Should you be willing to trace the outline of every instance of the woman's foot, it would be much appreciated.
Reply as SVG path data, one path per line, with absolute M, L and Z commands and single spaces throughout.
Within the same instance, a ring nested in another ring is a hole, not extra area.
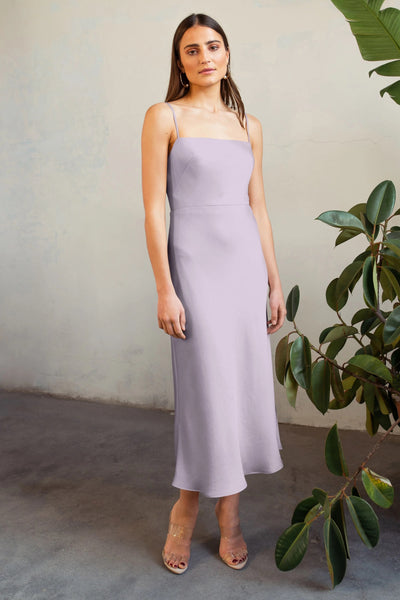
M 170 514 L 168 532 L 165 544 L 162 552 L 162 556 L 165 566 L 174 573 L 180 574 L 185 572 L 188 566 L 190 555 L 190 543 L 198 512 L 198 506 L 193 502 L 188 503 L 179 498 L 175 503 L 171 510 Z
M 241 531 L 239 517 L 237 507 L 227 505 L 227 501 L 223 502 L 219 499 L 215 507 L 215 512 L 218 520 L 221 536 L 220 540 L 219 553 L 222 560 L 230 567 L 236 569 L 240 569 L 244 567 L 248 560 L 248 550 Z

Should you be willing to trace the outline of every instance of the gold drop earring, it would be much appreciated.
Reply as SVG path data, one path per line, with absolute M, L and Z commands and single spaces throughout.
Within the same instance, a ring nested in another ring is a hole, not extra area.
M 188 86 L 189 88 L 189 83 L 184 83 L 182 76 L 182 71 L 180 71 L 180 81 L 182 86 L 187 88 Z

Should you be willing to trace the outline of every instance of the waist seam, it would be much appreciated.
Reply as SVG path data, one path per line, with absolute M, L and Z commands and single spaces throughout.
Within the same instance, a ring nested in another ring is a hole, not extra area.
M 243 203 L 225 203 L 209 204 L 193 205 L 189 205 L 181 207 L 172 208 L 171 207 L 170 212 L 176 212 L 174 211 L 184 210 L 188 208 L 202 208 L 208 206 L 250 206 L 250 202 L 245 202 Z

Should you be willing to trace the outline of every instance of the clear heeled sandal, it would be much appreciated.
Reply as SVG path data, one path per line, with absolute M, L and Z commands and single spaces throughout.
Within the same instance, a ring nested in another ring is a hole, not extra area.
M 187 570 L 190 556 L 190 551 L 186 550 L 179 553 L 173 552 L 166 552 L 163 548 L 162 553 L 163 561 L 166 567 L 171 571 L 177 574 L 182 574 Z M 167 535 L 170 535 L 177 538 L 183 542 L 190 541 L 193 533 L 193 528 L 177 524 L 170 521 Z
M 241 531 L 240 524 L 231 527 L 227 526 L 227 527 L 220 526 L 221 539 L 227 539 L 236 550 L 228 550 L 219 555 L 225 564 L 234 569 L 238 570 L 243 568 L 248 563 L 248 552 L 246 543 L 242 543 L 239 547 L 235 547 L 233 540 L 243 533 Z

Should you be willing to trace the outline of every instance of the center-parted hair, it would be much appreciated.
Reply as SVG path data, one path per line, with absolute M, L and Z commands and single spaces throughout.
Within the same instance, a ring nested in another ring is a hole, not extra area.
M 227 37 L 224 31 L 217 21 L 211 17 L 205 14 L 197 14 L 193 13 L 180 22 L 173 37 L 172 48 L 170 78 L 165 101 L 168 102 L 184 97 L 188 92 L 189 88 L 183 86 L 179 76 L 181 72 L 178 65 L 178 61 L 180 61 L 180 52 L 179 50 L 180 42 L 185 32 L 192 26 L 198 25 L 210 28 L 216 31 L 222 37 L 225 49 L 229 49 Z M 221 96 L 225 105 L 233 109 L 237 112 L 238 118 L 243 128 L 245 128 L 245 108 L 238 88 L 229 73 L 227 79 L 221 79 Z M 230 71 L 230 52 L 228 62 L 228 74 Z

